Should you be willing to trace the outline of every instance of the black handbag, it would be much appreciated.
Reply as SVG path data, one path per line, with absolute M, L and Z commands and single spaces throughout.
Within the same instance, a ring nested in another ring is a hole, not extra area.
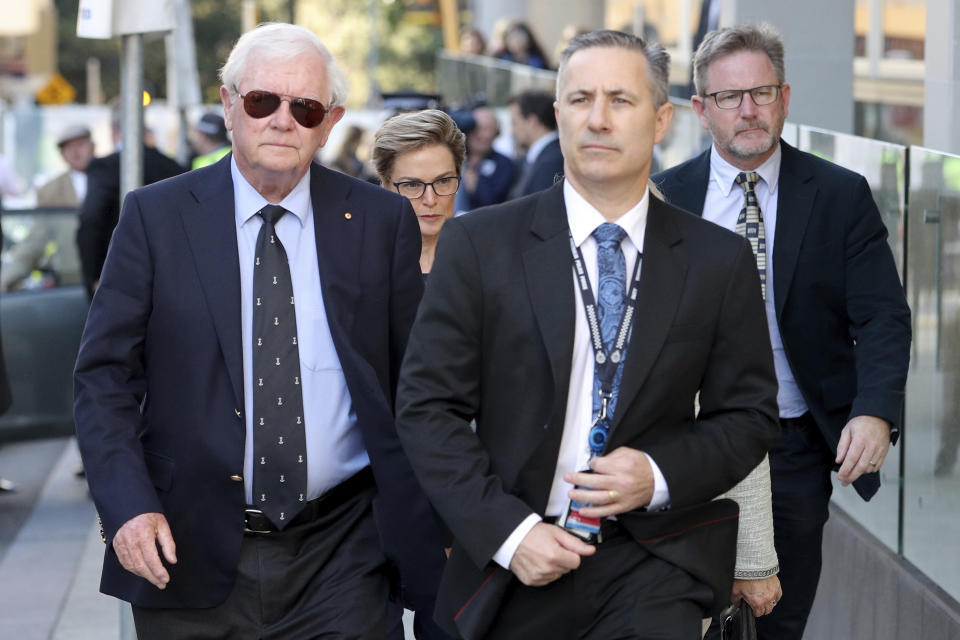
M 751 608 L 746 602 L 742 602 L 739 606 L 731 605 L 720 614 L 721 640 L 757 640 L 755 618 Z

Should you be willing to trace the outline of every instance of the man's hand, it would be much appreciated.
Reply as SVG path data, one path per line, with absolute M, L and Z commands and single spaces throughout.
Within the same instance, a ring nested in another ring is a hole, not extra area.
M 871 416 L 856 416 L 850 420 L 842 430 L 837 452 L 836 463 L 841 464 L 838 475 L 840 481 L 843 486 L 849 485 L 865 473 L 879 471 L 890 448 L 890 424 L 883 419 Z
M 782 598 L 782 590 L 778 577 L 774 575 L 767 578 L 747 580 L 739 579 L 734 580 L 731 600 L 735 605 L 743 600 L 750 606 L 755 616 L 759 617 L 772 612 L 777 603 Z
M 592 555 L 596 549 L 575 536 L 554 525 L 540 522 L 531 529 L 520 543 L 510 563 L 510 569 L 522 583 L 528 586 L 543 586 L 554 581 L 563 575 L 579 567 L 582 556 Z
M 630 511 L 648 505 L 652 499 L 654 486 L 653 475 L 648 459 L 641 451 L 627 447 L 619 447 L 609 454 L 592 458 L 589 464 L 594 473 L 572 472 L 564 474 L 564 480 L 582 488 L 569 491 L 570 499 L 592 505 L 579 510 L 584 517 L 600 518 Z
M 172 534 L 164 515 L 160 513 L 144 513 L 132 518 L 122 525 L 113 540 L 113 547 L 123 567 L 132 573 L 146 579 L 159 589 L 164 589 L 170 579 L 169 574 L 161 561 L 157 548 L 158 542 L 163 552 L 164 559 L 171 564 L 177 564 L 175 545 Z

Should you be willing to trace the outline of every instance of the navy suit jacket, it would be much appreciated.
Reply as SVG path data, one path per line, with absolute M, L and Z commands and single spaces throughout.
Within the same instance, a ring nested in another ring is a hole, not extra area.
M 126 198 L 85 328 L 75 373 L 75 420 L 88 480 L 108 541 L 101 586 L 104 592 L 145 607 L 210 607 L 224 601 L 233 586 L 243 533 L 244 485 L 230 478 L 243 473 L 244 442 L 240 279 L 230 155 L 216 164 L 134 191 Z M 419 488 L 396 436 L 392 406 L 401 359 L 422 291 L 419 229 L 409 202 L 396 194 L 314 164 L 310 170 L 320 280 L 327 318 L 378 487 L 374 508 L 384 552 L 400 569 L 409 600 L 416 606 L 431 604 L 443 562 L 443 546 L 435 514 Z M 163 592 L 123 569 L 111 545 L 115 532 L 130 518 L 146 512 L 164 512 L 176 541 L 179 563 L 168 567 L 172 579 Z
M 531 194 L 549 188 L 563 176 L 563 157 L 559 140 L 555 139 L 544 147 L 531 165 L 524 167 L 511 194 L 515 198 Z
M 911 338 L 910 313 L 887 240 L 887 233 L 865 177 L 781 142 L 782 156 L 779 182 L 773 264 L 773 277 L 776 315 L 787 359 L 809 410 L 834 453 L 843 428 L 851 416 L 866 415 L 881 417 L 900 428 Z M 701 216 L 710 174 L 710 149 L 689 161 L 653 176 L 654 182 L 670 203 Z M 879 473 L 864 474 L 853 485 L 865 500 L 873 496 L 879 488 Z

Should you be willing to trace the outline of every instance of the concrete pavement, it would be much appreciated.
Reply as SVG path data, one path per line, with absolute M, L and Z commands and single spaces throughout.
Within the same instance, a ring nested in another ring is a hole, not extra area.
M 86 483 L 73 474 L 80 458 L 75 444 L 70 439 L 43 485 L 34 508 L 7 549 L 0 563 L 0 636 L 22 640 L 120 640 L 120 607 L 117 601 L 98 592 L 100 567 L 103 550 L 95 520 L 95 511 L 87 491 Z

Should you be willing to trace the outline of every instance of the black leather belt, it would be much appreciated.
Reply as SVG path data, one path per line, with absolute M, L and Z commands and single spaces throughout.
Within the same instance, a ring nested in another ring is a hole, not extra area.
M 362 491 L 375 486 L 375 483 L 371 468 L 367 466 L 346 480 L 335 486 L 316 499 L 306 502 L 303 508 L 288 524 L 287 528 L 313 521 L 336 508 Z M 278 532 L 277 528 L 261 510 L 253 506 L 248 505 L 244 512 L 244 532 L 248 534 L 269 534 Z

